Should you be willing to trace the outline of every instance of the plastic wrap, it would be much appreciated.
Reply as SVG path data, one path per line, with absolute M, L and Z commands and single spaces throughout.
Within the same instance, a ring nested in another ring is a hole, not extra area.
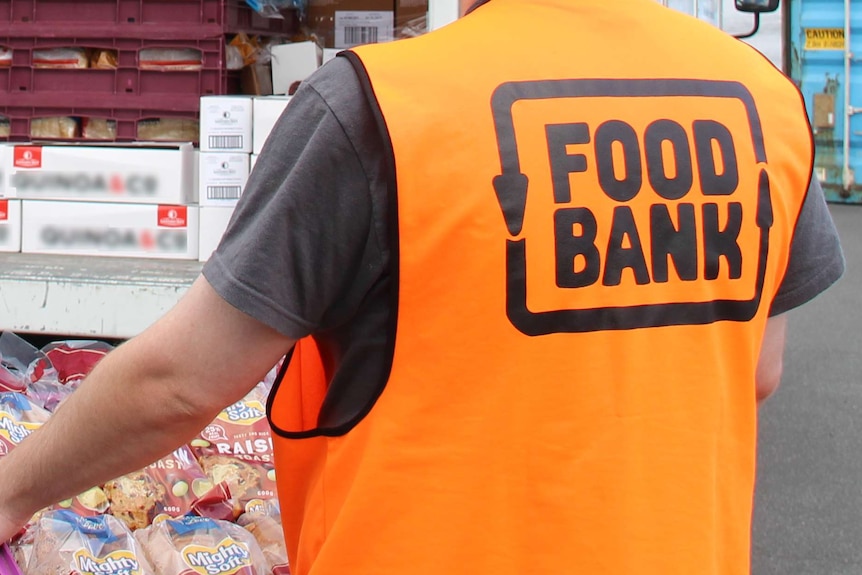
M 30 121 L 30 136 L 35 139 L 43 138 L 60 139 L 72 139 L 78 137 L 79 129 L 77 121 L 71 117 L 48 117 L 44 118 L 35 118 Z
M 290 575 L 289 565 L 281 521 L 280 508 L 276 500 L 263 501 L 257 500 L 251 502 L 246 506 L 247 511 L 238 518 L 237 523 L 242 526 L 254 536 L 260 546 L 267 561 L 268 566 L 273 575 Z
M 34 50 L 32 57 L 32 65 L 36 68 L 80 69 L 89 67 L 89 57 L 87 48 L 76 48 L 57 48 Z
M 24 571 L 25 575 L 65 575 L 83 573 L 134 573 L 138 575 L 155 575 L 154 571 L 131 532 L 117 519 L 107 515 L 85 518 L 68 511 L 51 511 L 41 517 L 35 531 L 32 553 Z
M 265 381 L 258 384 L 246 397 L 223 410 L 216 419 L 201 432 L 191 443 L 201 465 L 214 484 L 226 482 L 233 496 L 241 506 L 253 499 L 271 499 L 276 497 L 275 471 L 273 461 L 273 446 L 265 407 L 270 385 Z
M 144 49 L 139 52 L 139 69 L 146 70 L 182 71 L 199 70 L 202 68 L 203 61 L 202 60 L 203 56 L 201 51 L 195 49 L 185 48 L 160 48 L 156 49 Z
M 297 9 L 304 13 L 307 6 L 307 0 L 246 0 L 246 3 L 261 15 L 270 18 L 283 18 L 282 11 L 292 9 Z
M 22 392 L 26 390 L 28 384 L 43 377 L 52 369 L 50 362 L 45 354 L 22 338 L 11 332 L 1 332 L 0 337 L 0 391 L 13 391 Z
M 90 140 L 115 140 L 117 136 L 117 125 L 116 121 L 102 118 L 84 118 L 81 120 L 82 138 Z
M 198 120 L 175 118 L 154 118 L 139 121 L 137 127 L 137 139 L 140 141 L 181 141 L 188 142 L 197 141 L 199 137 L 200 125 Z
M 50 413 L 33 402 L 24 394 L 15 392 L 0 392 L 0 458 L 7 454 L 34 431 L 48 421 Z
M 181 516 L 190 511 L 195 500 L 210 491 L 213 486 L 187 446 L 183 446 L 167 456 L 141 470 L 110 481 L 104 485 L 104 490 L 110 502 L 110 513 L 123 521 L 132 531 L 149 526 L 158 515 L 165 514 L 171 517 Z
M 118 68 L 118 54 L 117 50 L 99 49 L 92 49 L 89 54 L 89 59 L 88 63 L 90 68 L 112 70 Z
M 32 381 L 26 391 L 26 395 L 52 413 L 77 387 L 84 378 L 113 347 L 107 343 L 90 340 L 70 340 L 53 342 L 39 350 L 41 356 L 30 368 Z
M 135 533 L 137 538 L 154 567 L 156 575 L 175 575 L 185 573 L 230 573 L 236 575 L 268 575 L 266 559 L 253 536 L 243 528 L 230 522 L 189 515 L 176 519 L 167 519 Z

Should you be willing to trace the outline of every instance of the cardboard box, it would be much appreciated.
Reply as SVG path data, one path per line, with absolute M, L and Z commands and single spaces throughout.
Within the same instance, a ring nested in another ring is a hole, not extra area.
M 290 96 L 272 96 L 270 97 L 258 97 L 254 98 L 253 107 L 253 140 L 252 153 L 256 155 L 260 153 L 266 140 L 291 98 Z
M 259 156 L 258 154 L 251 154 L 250 157 L 250 173 L 253 171 Z
M 200 228 L 199 251 L 199 261 L 207 261 L 218 245 L 234 211 L 233 207 L 205 206 L 200 208 Z
M 320 67 L 321 52 L 316 43 L 311 41 L 277 45 L 271 47 L 272 85 L 272 92 L 276 95 L 292 94 L 291 87 L 304 80 Z
M 199 205 L 204 206 L 234 206 L 241 196 L 249 175 L 250 165 L 249 154 L 235 153 L 201 152 L 199 158 Z
M 8 159 L 12 149 L 11 145 L 0 143 L 0 198 L 7 198 L 8 173 L 11 166 L 11 162 Z
M 307 27 L 320 38 L 325 48 L 349 48 L 360 44 L 391 41 L 394 37 L 393 29 L 394 25 L 395 5 L 394 0 L 310 0 L 307 9 Z
M 194 181 L 194 149 L 191 143 L 167 144 L 148 144 L 96 145 L 61 144 L 48 146 L 28 145 L 15 145 L 8 151 L 4 170 L 8 175 L 7 197 L 26 199 L 118 202 L 122 203 L 183 204 L 195 202 L 196 192 Z
M 199 210 L 198 206 L 23 200 L 22 205 L 22 233 L 21 252 L 28 253 L 108 256 L 195 260 L 198 256 L 199 230 Z
M 21 200 L 0 199 L 0 252 L 19 252 L 21 248 Z
M 252 98 L 248 96 L 203 96 L 200 100 L 200 150 L 207 152 L 241 152 L 250 153 L 252 144 L 252 119 L 253 115 Z
M 272 70 L 270 61 L 265 63 L 255 63 L 243 67 L 240 73 L 241 93 L 251 95 L 264 96 L 273 94 L 272 77 Z

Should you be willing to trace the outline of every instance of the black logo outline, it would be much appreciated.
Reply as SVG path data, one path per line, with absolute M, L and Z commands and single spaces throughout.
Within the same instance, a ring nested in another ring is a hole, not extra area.
M 614 330 L 625 330 L 676 325 L 700 325 L 723 321 L 749 321 L 756 314 L 761 302 L 769 249 L 769 228 L 774 224 L 769 179 L 766 169 L 760 168 L 756 223 L 761 232 L 754 296 L 749 300 L 722 299 L 705 302 L 684 302 L 581 309 L 567 309 L 533 312 L 527 307 L 526 239 L 507 239 L 506 252 L 506 314 L 513 326 L 526 335 L 535 336 L 557 333 L 577 333 Z M 766 155 L 761 124 L 752 93 L 740 82 L 686 79 L 573 79 L 513 82 L 502 83 L 493 93 L 491 102 L 502 172 L 493 179 L 493 184 L 510 236 L 518 236 L 522 230 L 529 178 L 521 172 L 512 109 L 519 100 L 539 100 L 580 97 L 686 97 L 731 98 L 739 100 L 745 107 L 757 164 L 766 164 Z

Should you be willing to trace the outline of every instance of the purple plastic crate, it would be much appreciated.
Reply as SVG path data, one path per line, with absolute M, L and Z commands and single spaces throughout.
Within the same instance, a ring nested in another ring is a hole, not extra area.
M 179 38 L 199 39 L 240 32 L 262 35 L 289 35 L 298 30 L 298 18 L 295 9 L 283 12 L 284 19 L 263 18 L 248 6 L 244 0 L 6 0 L 0 3 L 0 36 L 30 37 L 71 36 L 81 38 L 95 38 L 104 37 L 166 39 Z
M 239 73 L 225 70 L 225 46 L 222 38 L 166 41 L 133 39 L 25 38 L 8 38 L 0 38 L 0 45 L 12 49 L 12 66 L 0 68 L 0 106 L 55 107 L 60 94 L 65 107 L 94 107 L 136 109 L 147 108 L 183 112 L 197 112 L 200 96 L 232 94 L 240 92 Z M 39 68 L 33 65 L 34 50 L 66 47 L 96 48 L 111 51 L 117 55 L 117 69 L 98 69 L 92 68 L 70 69 Z M 140 56 L 141 50 L 155 48 L 193 49 L 200 57 L 201 65 L 199 70 L 163 70 L 141 68 Z
M 22 573 L 18 566 L 10 549 L 5 543 L 0 546 L 0 575 L 22 575 Z
M 35 139 L 40 140 L 77 141 L 83 142 L 96 141 L 132 142 L 146 139 L 139 134 L 139 125 L 144 121 L 158 119 L 171 119 L 195 122 L 199 120 L 199 112 L 179 112 L 170 110 L 148 109 L 132 109 L 126 108 L 114 109 L 96 106 L 92 107 L 46 107 L 0 106 L 0 120 L 8 121 L 10 136 L 0 137 L 0 141 L 27 142 Z M 83 131 L 83 122 L 88 119 L 101 120 L 108 120 L 113 123 L 115 134 L 113 138 L 85 138 L 81 131 L 75 137 L 65 138 L 55 138 L 35 137 L 31 136 L 31 124 L 34 119 L 68 117 L 76 119 L 79 129 Z M 198 142 L 196 132 L 181 140 Z

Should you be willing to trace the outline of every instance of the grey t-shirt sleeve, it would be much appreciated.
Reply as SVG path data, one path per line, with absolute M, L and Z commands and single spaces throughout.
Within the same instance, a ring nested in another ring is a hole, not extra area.
M 845 263 L 837 231 L 831 216 L 820 184 L 817 178 L 813 178 L 793 235 L 787 270 L 770 308 L 770 317 L 784 313 L 809 301 L 825 290 L 841 277 L 844 271 Z
M 346 323 L 383 272 L 384 249 L 369 194 L 372 186 L 382 186 L 382 152 L 357 151 L 352 142 L 381 142 L 379 132 L 354 70 L 344 58 L 335 58 L 303 83 L 272 131 L 260 155 L 242 197 L 218 247 L 204 267 L 203 274 L 219 295 L 234 306 L 288 336 L 296 339 Z

